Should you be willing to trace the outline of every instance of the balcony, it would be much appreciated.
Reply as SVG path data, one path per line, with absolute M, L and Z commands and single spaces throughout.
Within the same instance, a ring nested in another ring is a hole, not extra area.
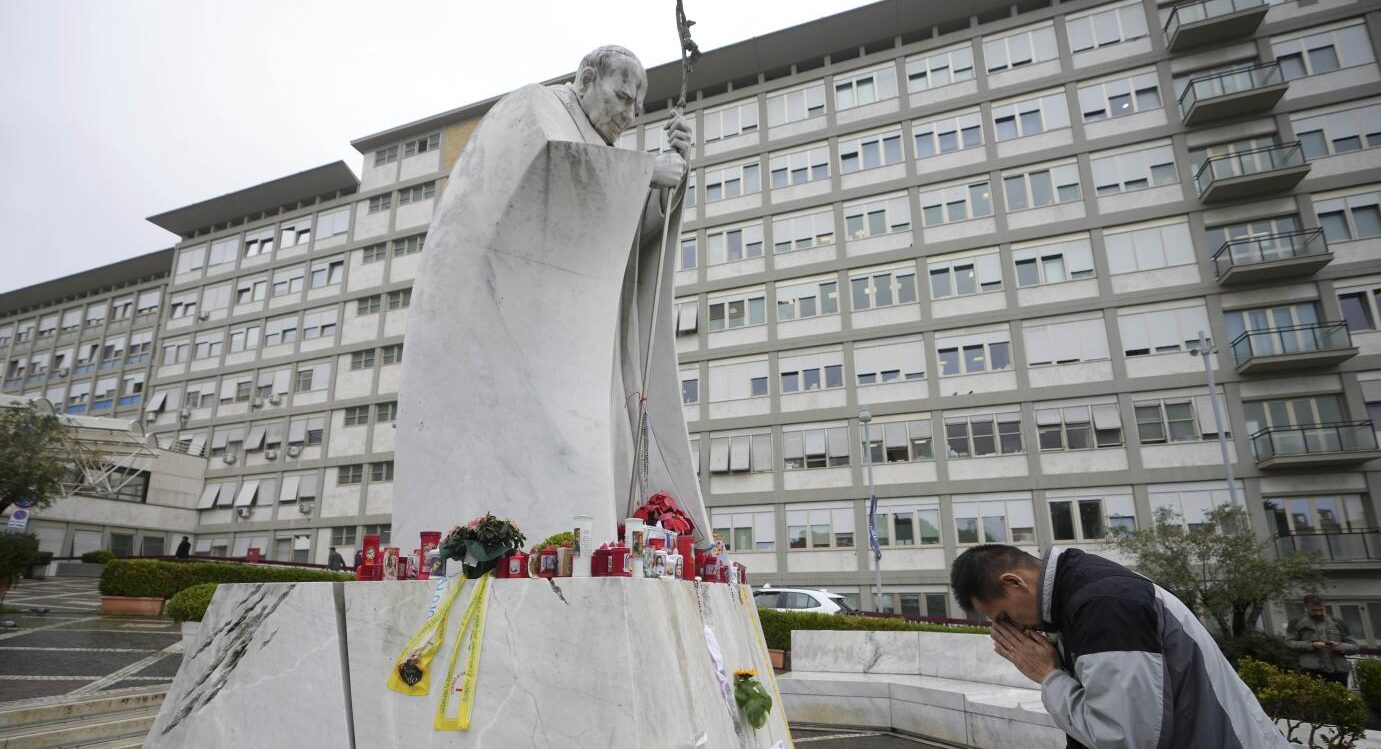
M 1257 283 L 1288 278 L 1302 278 L 1312 275 L 1331 261 L 1334 256 L 1328 249 L 1322 229 L 1303 230 L 1226 241 L 1215 253 L 1212 260 L 1219 284 L 1225 286 Z
M 1264 470 L 1297 467 L 1320 467 L 1354 465 L 1381 457 L 1372 423 L 1368 421 L 1349 422 L 1285 427 L 1268 427 L 1257 432 L 1250 437 L 1258 468 Z
M 1240 374 L 1260 374 L 1293 369 L 1320 368 L 1334 366 L 1357 355 L 1359 349 L 1352 347 L 1348 330 L 1345 321 L 1317 323 L 1245 332 L 1231 343 L 1235 366 Z
M 1327 532 L 1296 534 L 1275 537 L 1274 543 L 1277 554 L 1283 556 L 1299 551 L 1311 551 L 1317 553 L 1325 562 L 1371 561 L 1381 561 L 1381 529 L 1366 529 L 1368 530 Z
M 1190 80 L 1179 100 L 1179 108 L 1185 125 L 1197 125 L 1271 110 L 1289 88 L 1278 63 L 1271 63 L 1194 78 Z
M 1263 0 L 1206 0 L 1177 5 L 1172 9 L 1164 28 L 1168 50 L 1176 52 L 1210 43 L 1230 40 L 1252 34 L 1258 27 L 1269 9 Z
M 1236 199 L 1292 189 L 1309 172 L 1310 166 L 1305 159 L 1299 141 L 1207 158 L 1194 177 L 1202 202 L 1212 202 Z

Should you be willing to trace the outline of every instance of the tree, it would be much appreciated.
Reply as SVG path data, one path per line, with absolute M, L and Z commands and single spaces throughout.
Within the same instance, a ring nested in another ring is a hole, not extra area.
M 1133 567 L 1181 599 L 1191 609 L 1216 621 L 1224 637 L 1237 637 L 1253 631 L 1267 604 L 1317 587 L 1325 580 L 1313 551 L 1277 555 L 1267 542 L 1259 541 L 1250 529 L 1247 513 L 1241 508 L 1222 505 L 1207 513 L 1207 524 L 1185 529 L 1177 512 L 1164 507 L 1155 512 L 1154 527 L 1122 534 L 1113 543 L 1134 560 Z
M 61 484 L 72 476 L 70 436 L 67 428 L 58 417 L 42 413 L 31 405 L 0 407 L 0 514 L 20 499 L 33 499 L 33 507 L 46 507 L 55 499 L 65 495 Z

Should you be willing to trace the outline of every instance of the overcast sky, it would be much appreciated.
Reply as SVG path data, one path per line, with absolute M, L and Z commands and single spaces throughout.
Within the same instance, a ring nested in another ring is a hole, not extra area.
M 649 67 L 679 57 L 672 0 L 373 2 L 346 0 L 229 0 L 211 3 L 188 0 L 0 0 L 0 140 L 7 153 L 0 177 L 0 293 L 171 246 L 178 238 L 146 222 L 145 217 L 340 159 L 359 174 L 361 161 L 350 140 L 572 71 L 583 54 L 603 42 L 631 47 Z M 712 49 L 864 4 L 864 0 L 685 0 L 700 48 Z

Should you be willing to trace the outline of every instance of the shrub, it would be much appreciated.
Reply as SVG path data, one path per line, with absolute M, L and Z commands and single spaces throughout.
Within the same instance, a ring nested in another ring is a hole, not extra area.
M 3 591 L 13 584 L 39 554 L 37 537 L 30 534 L 14 534 L 0 532 L 0 597 L 3 597 Z
M 1271 665 L 1281 670 L 1294 672 L 1298 671 L 1299 654 L 1295 651 L 1290 650 L 1283 638 L 1263 633 L 1255 633 L 1218 639 L 1218 644 L 1225 657 L 1236 669 L 1245 657 Z
M 216 562 L 176 562 L 156 560 L 129 559 L 114 561 L 106 565 L 100 580 L 100 593 L 107 596 L 160 597 L 166 599 L 189 587 L 207 582 L 230 583 L 276 582 L 344 581 L 353 580 L 353 574 L 286 567 L 278 567 Z
M 168 600 L 164 612 L 175 621 L 180 622 L 202 620 L 219 584 L 213 582 L 195 585 L 178 592 Z
M 89 552 L 82 554 L 80 558 L 83 563 L 106 564 L 117 559 L 116 555 L 111 551 L 102 549 Z
M 1304 741 L 1306 746 L 1322 749 L 1349 749 L 1364 735 L 1366 714 L 1362 700 L 1343 685 L 1301 673 L 1286 672 L 1265 663 L 1244 657 L 1238 669 L 1239 675 L 1256 696 L 1265 711 L 1273 721 L 1285 720 L 1284 736 L 1292 741 Z M 1301 739 L 1294 734 L 1307 729 L 1308 734 Z
M 759 608 L 758 612 L 768 648 L 791 650 L 791 630 L 899 631 L 926 631 L 952 633 L 969 633 L 986 634 L 988 630 L 982 627 L 949 626 L 912 622 L 902 619 L 836 614 L 824 614 L 805 612 L 787 612 Z
M 1356 672 L 1360 693 L 1363 700 L 1376 716 L 1381 716 L 1381 660 L 1365 659 L 1357 661 Z

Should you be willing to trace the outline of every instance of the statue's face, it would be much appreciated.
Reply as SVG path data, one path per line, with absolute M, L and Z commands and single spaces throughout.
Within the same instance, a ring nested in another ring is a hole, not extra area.
M 601 77 L 594 68 L 587 67 L 582 69 L 577 78 L 577 91 L 581 105 L 591 122 L 607 142 L 612 144 L 642 111 L 643 99 L 646 87 L 646 77 L 641 65 L 635 61 L 626 59 L 611 73 Z

